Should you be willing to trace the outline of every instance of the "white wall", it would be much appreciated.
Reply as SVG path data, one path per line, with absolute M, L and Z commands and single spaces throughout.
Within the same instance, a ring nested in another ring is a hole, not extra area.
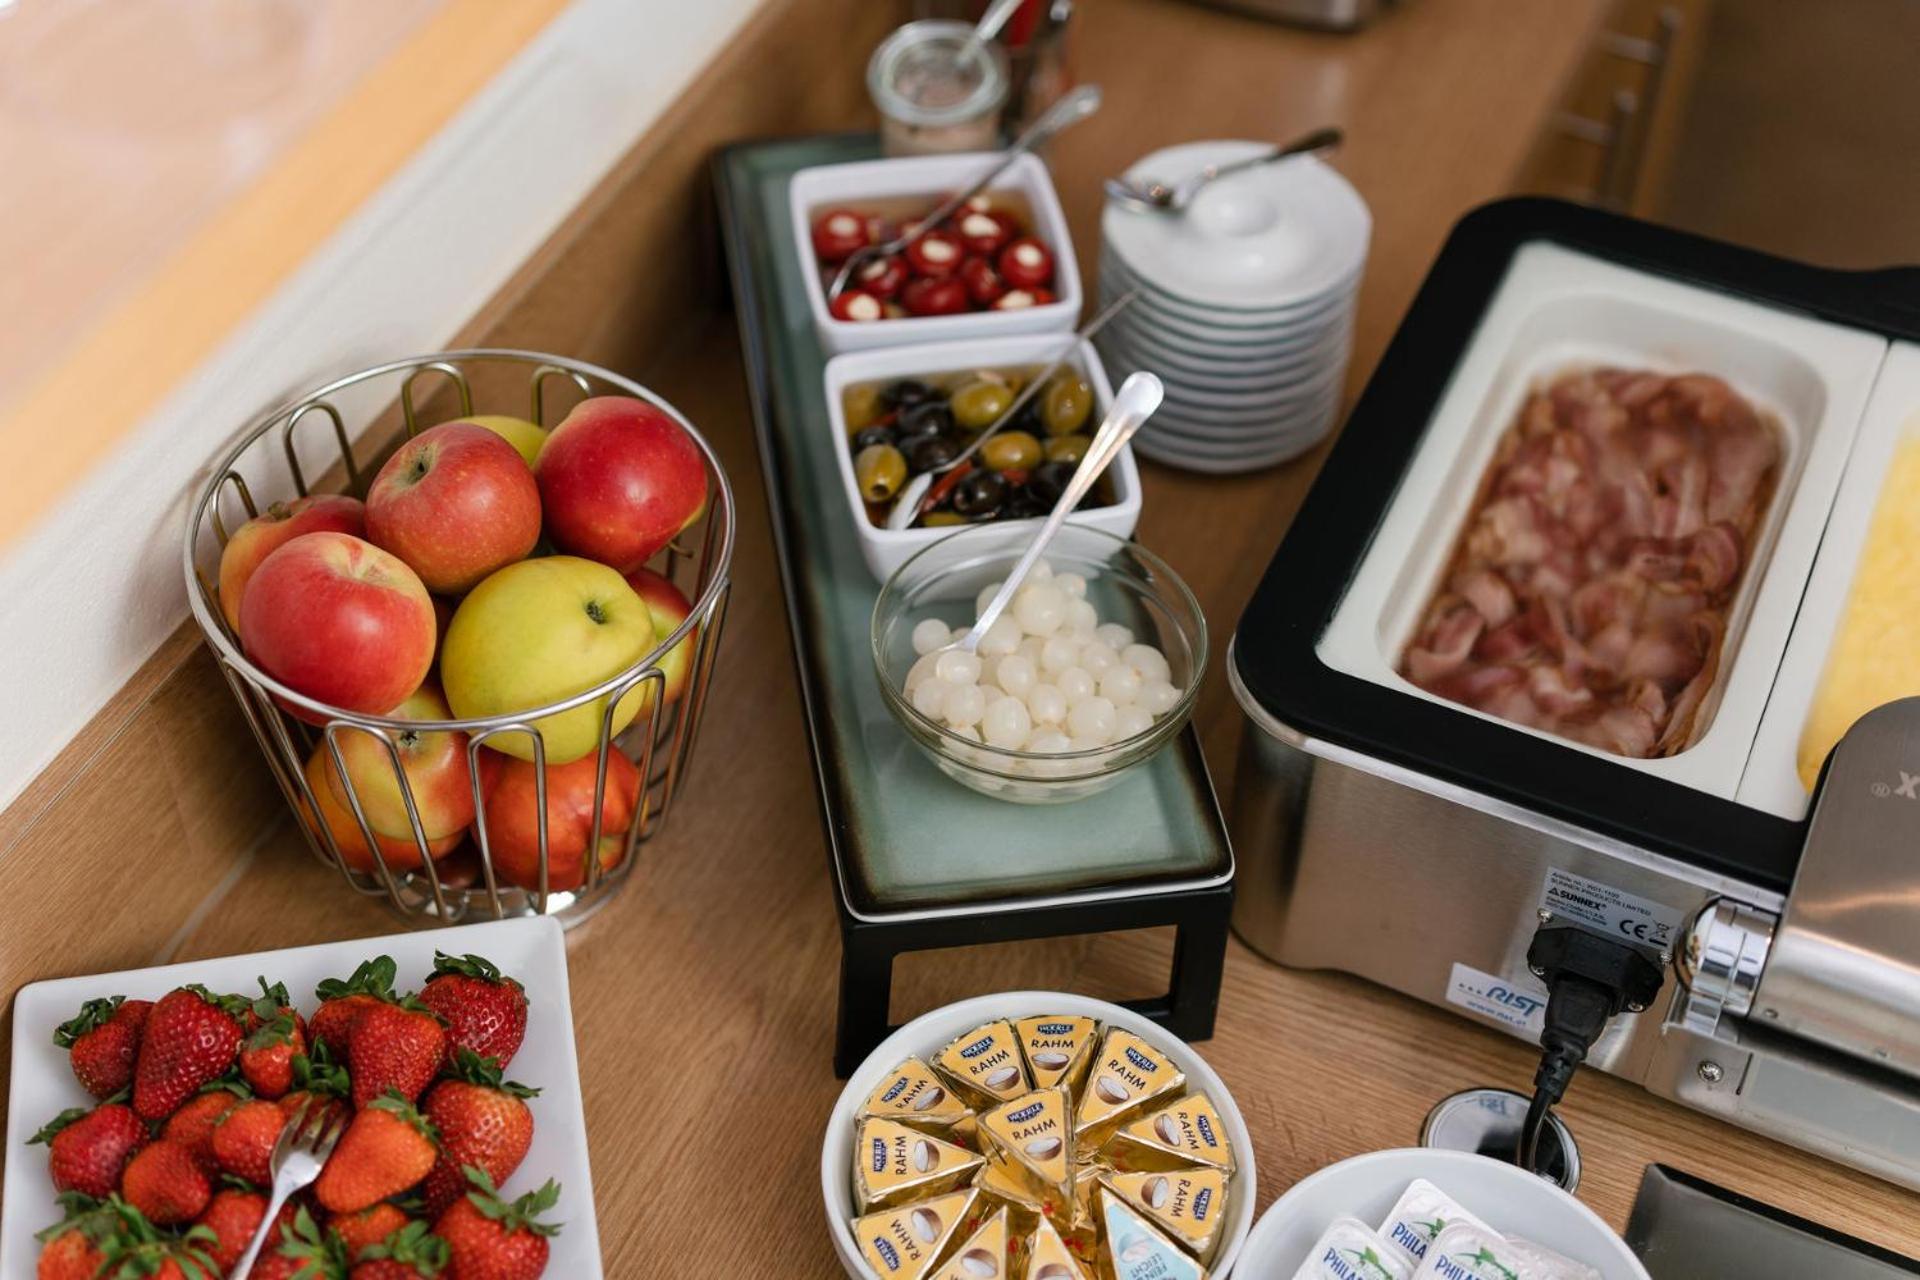
M 186 498 L 214 456 L 247 419 L 315 382 L 369 363 L 442 347 L 738 30 L 760 0 L 577 0 L 341 229 L 39 525 L 0 558 L 0 808 L 5 808 L 187 615 L 180 551 Z

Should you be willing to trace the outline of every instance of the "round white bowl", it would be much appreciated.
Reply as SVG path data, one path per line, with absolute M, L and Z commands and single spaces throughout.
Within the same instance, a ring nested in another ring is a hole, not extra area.
M 1210 1274 L 1217 1280 L 1226 1280 L 1240 1255 L 1252 1226 L 1257 1187 L 1252 1141 L 1241 1112 L 1219 1076 L 1190 1046 L 1139 1013 L 1108 1002 L 1063 992 L 1018 991 L 971 998 L 938 1008 L 908 1022 L 874 1050 L 850 1076 L 826 1125 L 821 1161 L 821 1185 L 830 1234 L 847 1275 L 855 1280 L 878 1280 L 860 1257 L 852 1233 L 851 1159 L 857 1109 L 885 1075 L 910 1055 L 928 1059 L 957 1036 L 995 1018 L 1014 1019 L 1050 1013 L 1081 1015 L 1124 1028 L 1162 1048 L 1186 1076 L 1189 1092 L 1206 1091 L 1218 1109 L 1234 1148 L 1236 1168 L 1229 1181 L 1227 1220 Z
M 1338 1216 L 1352 1216 L 1377 1227 L 1409 1183 L 1424 1177 L 1496 1230 L 1520 1236 L 1597 1269 L 1606 1280 L 1649 1280 L 1648 1274 L 1622 1239 L 1591 1209 L 1553 1184 L 1516 1166 L 1467 1152 L 1415 1148 L 1374 1152 L 1335 1163 L 1298 1182 L 1266 1210 L 1241 1255 L 1242 1274 L 1249 1277 L 1285 1277 L 1293 1275 L 1327 1226 Z

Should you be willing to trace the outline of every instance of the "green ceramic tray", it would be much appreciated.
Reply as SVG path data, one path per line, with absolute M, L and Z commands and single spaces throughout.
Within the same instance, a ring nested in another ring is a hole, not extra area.
M 863 562 L 842 494 L 823 386 L 824 354 L 814 334 L 787 211 L 788 180 L 802 168 L 875 157 L 872 136 L 837 136 L 738 144 L 715 156 L 714 175 L 733 282 L 758 439 L 826 829 L 844 910 L 862 921 L 989 911 L 1215 886 L 1230 880 L 1234 863 L 1210 779 L 1192 727 L 1171 746 L 1104 793 L 1069 805 L 1026 806 L 984 798 L 943 776 L 908 739 L 883 704 L 869 656 L 869 624 L 877 587 Z

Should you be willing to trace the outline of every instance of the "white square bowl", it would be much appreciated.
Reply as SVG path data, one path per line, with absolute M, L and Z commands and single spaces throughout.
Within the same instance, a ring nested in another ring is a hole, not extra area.
M 1071 331 L 1083 304 L 1082 285 L 1068 227 L 1047 167 L 1033 154 L 1023 154 L 988 190 L 1019 193 L 1032 209 L 1033 233 L 1052 250 L 1056 265 L 1053 303 L 1029 308 L 862 322 L 843 321 L 832 317 L 811 245 L 811 224 L 816 213 L 839 205 L 859 209 L 863 202 L 899 197 L 924 196 L 930 208 L 944 196 L 969 187 L 1001 158 L 999 153 L 964 153 L 847 163 L 800 170 L 790 181 L 789 201 L 794 240 L 814 324 L 823 347 L 830 354 L 898 345 L 1027 333 Z
M 989 1021 L 1053 1014 L 1088 1016 L 1107 1026 L 1118 1026 L 1161 1048 L 1186 1077 L 1188 1093 L 1206 1092 L 1217 1107 L 1233 1148 L 1235 1171 L 1229 1176 L 1226 1217 L 1209 1273 L 1216 1280 L 1228 1279 L 1253 1227 L 1258 1188 L 1254 1146 L 1242 1112 L 1219 1076 L 1191 1046 L 1138 1012 L 1105 1001 L 1064 992 L 1018 991 L 970 998 L 938 1008 L 907 1023 L 884 1041 L 851 1073 L 826 1125 L 821 1161 L 822 1192 L 830 1234 L 843 1267 L 851 1280 L 879 1280 L 861 1257 L 853 1233 L 852 1161 L 857 1111 L 885 1075 L 911 1055 L 928 1061 L 953 1039 Z M 1251 1280 L 1272 1280 L 1271 1273 L 1255 1272 Z
M 39 1248 L 33 1234 L 60 1217 L 47 1173 L 45 1148 L 25 1145 L 29 1136 L 65 1108 L 94 1105 L 72 1075 L 67 1052 L 53 1045 L 53 1031 L 91 997 L 117 995 L 152 1000 L 185 983 L 201 983 L 217 991 L 257 991 L 256 976 L 285 982 L 302 1013 L 311 1012 L 313 987 L 324 978 L 348 975 L 358 964 L 379 954 L 392 955 L 398 966 L 398 989 L 418 987 L 432 970 L 434 951 L 482 955 L 525 985 L 530 1001 L 525 1041 L 508 1068 L 508 1077 L 543 1091 L 529 1102 L 536 1128 L 528 1154 L 503 1191 L 515 1197 L 552 1178 L 562 1185 L 561 1201 L 553 1217 L 564 1225 L 552 1240 L 547 1275 L 599 1280 L 603 1275 L 595 1215 L 562 928 L 551 918 L 532 918 L 416 932 L 29 984 L 15 998 L 4 1182 L 4 1221 L 0 1223 L 0 1278 L 32 1277 Z
M 917 528 L 896 531 L 873 525 L 854 472 L 843 405 L 843 391 L 853 384 L 911 377 L 936 377 L 979 369 L 1015 366 L 1043 367 L 1055 360 L 1070 339 L 1050 333 L 872 350 L 835 357 L 825 365 L 824 385 L 843 493 L 867 565 L 877 579 L 886 581 L 908 558 L 952 532 L 952 528 Z M 1109 506 L 1079 509 L 1069 520 L 1125 538 L 1133 533 L 1141 508 L 1140 478 L 1130 445 L 1116 457 L 1107 474 L 1112 482 L 1116 500 Z M 1111 404 L 1113 393 L 1098 354 L 1089 342 L 1074 346 L 1071 361 L 1085 376 L 1095 395 L 1088 430 L 1099 423 Z M 1023 522 L 1009 519 L 1000 523 L 1016 528 Z

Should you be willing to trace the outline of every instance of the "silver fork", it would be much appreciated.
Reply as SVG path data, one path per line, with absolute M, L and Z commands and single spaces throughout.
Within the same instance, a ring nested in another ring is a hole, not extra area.
M 259 1255 L 282 1207 L 293 1193 L 315 1182 L 347 1124 L 347 1109 L 311 1099 L 280 1132 L 271 1158 L 272 1188 L 267 1210 L 246 1251 L 227 1274 L 245 1278 Z

